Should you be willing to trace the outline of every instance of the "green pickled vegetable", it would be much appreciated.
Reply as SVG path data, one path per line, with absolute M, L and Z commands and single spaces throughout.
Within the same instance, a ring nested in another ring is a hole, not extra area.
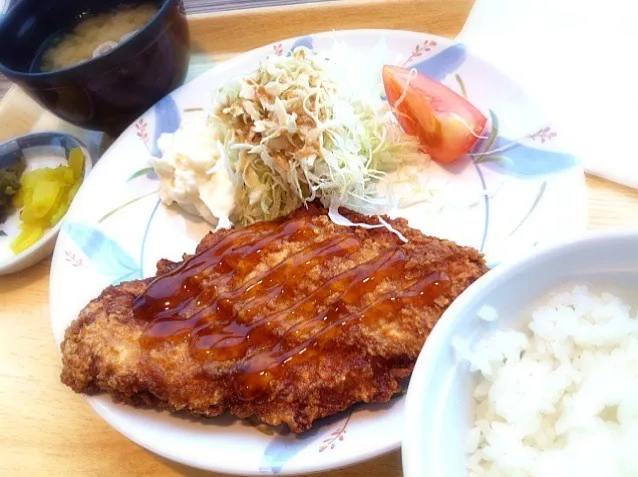
M 21 185 L 20 180 L 26 166 L 25 161 L 21 158 L 19 161 L 15 162 L 8 166 L 0 169 L 0 223 L 3 223 L 11 210 L 13 210 L 13 197 L 19 192 Z

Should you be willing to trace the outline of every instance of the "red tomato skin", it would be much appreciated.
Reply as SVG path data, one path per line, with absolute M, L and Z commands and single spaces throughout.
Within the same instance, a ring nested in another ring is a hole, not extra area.
M 469 151 L 477 142 L 486 125 L 487 119 L 480 111 L 464 98 L 444 85 L 422 74 L 418 74 L 410 80 L 405 96 L 401 103 L 395 108 L 395 104 L 402 95 L 407 81 L 410 75 L 410 70 L 395 66 L 386 66 L 383 69 L 384 88 L 389 102 L 400 125 L 406 133 L 417 137 L 425 151 L 437 162 L 448 163 L 457 159 Z

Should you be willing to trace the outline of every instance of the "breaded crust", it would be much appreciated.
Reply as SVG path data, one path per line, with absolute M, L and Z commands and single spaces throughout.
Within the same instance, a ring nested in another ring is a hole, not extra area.
M 61 381 L 79 393 L 108 392 L 121 402 L 213 417 L 228 412 L 242 418 L 253 416 L 270 425 L 286 424 L 294 433 L 308 430 L 315 420 L 344 410 L 358 402 L 387 402 L 412 370 L 425 339 L 451 301 L 487 270 L 482 256 L 476 250 L 425 235 L 408 227 L 406 220 L 386 220 L 409 240 L 406 244 L 385 228 L 341 227 L 331 222 L 323 208 L 313 206 L 293 213 L 278 225 L 304 220 L 302 239 L 285 238 L 272 241 L 259 250 L 259 259 L 246 266 L 239 258 L 231 272 L 210 268 L 201 283 L 211 298 L 235 297 L 225 315 L 216 315 L 195 299 L 181 312 L 181 319 L 201 314 L 218 330 L 240 330 L 228 347 L 237 356 L 206 358 L 194 352 L 192 332 L 172 339 L 148 340 L 149 317 L 134 313 L 134 303 L 154 279 L 129 282 L 106 288 L 101 295 L 89 303 L 67 330 L 61 347 L 63 362 Z M 215 251 L 233 231 L 221 231 L 208 234 L 197 247 L 197 256 Z M 161 276 L 179 271 L 181 264 L 160 260 L 157 273 Z M 377 219 L 341 210 L 354 223 L 378 224 Z M 318 250 L 339 251 L 320 260 L 300 261 L 299 257 L 316 256 Z M 413 293 L 422 283 L 430 297 Z M 403 257 L 400 270 L 393 266 Z M 356 274 L 369 273 L 367 280 Z M 257 285 L 259 293 L 248 292 Z M 252 241 L 258 241 L 258 228 Z M 241 330 L 247 330 L 242 342 Z

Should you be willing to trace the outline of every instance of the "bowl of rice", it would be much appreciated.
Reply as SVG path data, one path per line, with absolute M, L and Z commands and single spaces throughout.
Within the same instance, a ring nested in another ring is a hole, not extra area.
M 638 230 L 591 234 L 575 242 L 555 245 L 494 269 L 475 283 L 450 306 L 427 340 L 413 372 L 407 396 L 403 459 L 405 477 L 584 477 L 588 476 L 625 477 L 638 475 L 638 456 L 634 449 L 638 439 L 638 281 Z

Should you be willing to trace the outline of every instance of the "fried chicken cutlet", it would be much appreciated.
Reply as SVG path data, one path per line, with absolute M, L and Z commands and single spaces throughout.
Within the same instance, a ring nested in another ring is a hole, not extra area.
M 63 358 L 62 382 L 79 393 L 109 392 L 117 401 L 213 417 L 228 412 L 242 419 L 253 416 L 270 425 L 286 424 L 296 434 L 310 428 L 315 420 L 342 411 L 357 402 L 386 402 L 400 389 L 401 383 L 410 374 L 426 338 L 447 306 L 469 285 L 488 270 L 478 251 L 425 235 L 409 227 L 404 219 L 386 220 L 409 241 L 405 243 L 388 229 L 336 226 L 321 207 L 297 210 L 284 219 L 208 234 L 198 246 L 195 255 L 185 255 L 182 262 L 159 261 L 157 277 L 107 287 L 100 296 L 89 303 L 67 330 L 61 347 Z M 378 224 L 378 219 L 341 210 L 354 223 Z

